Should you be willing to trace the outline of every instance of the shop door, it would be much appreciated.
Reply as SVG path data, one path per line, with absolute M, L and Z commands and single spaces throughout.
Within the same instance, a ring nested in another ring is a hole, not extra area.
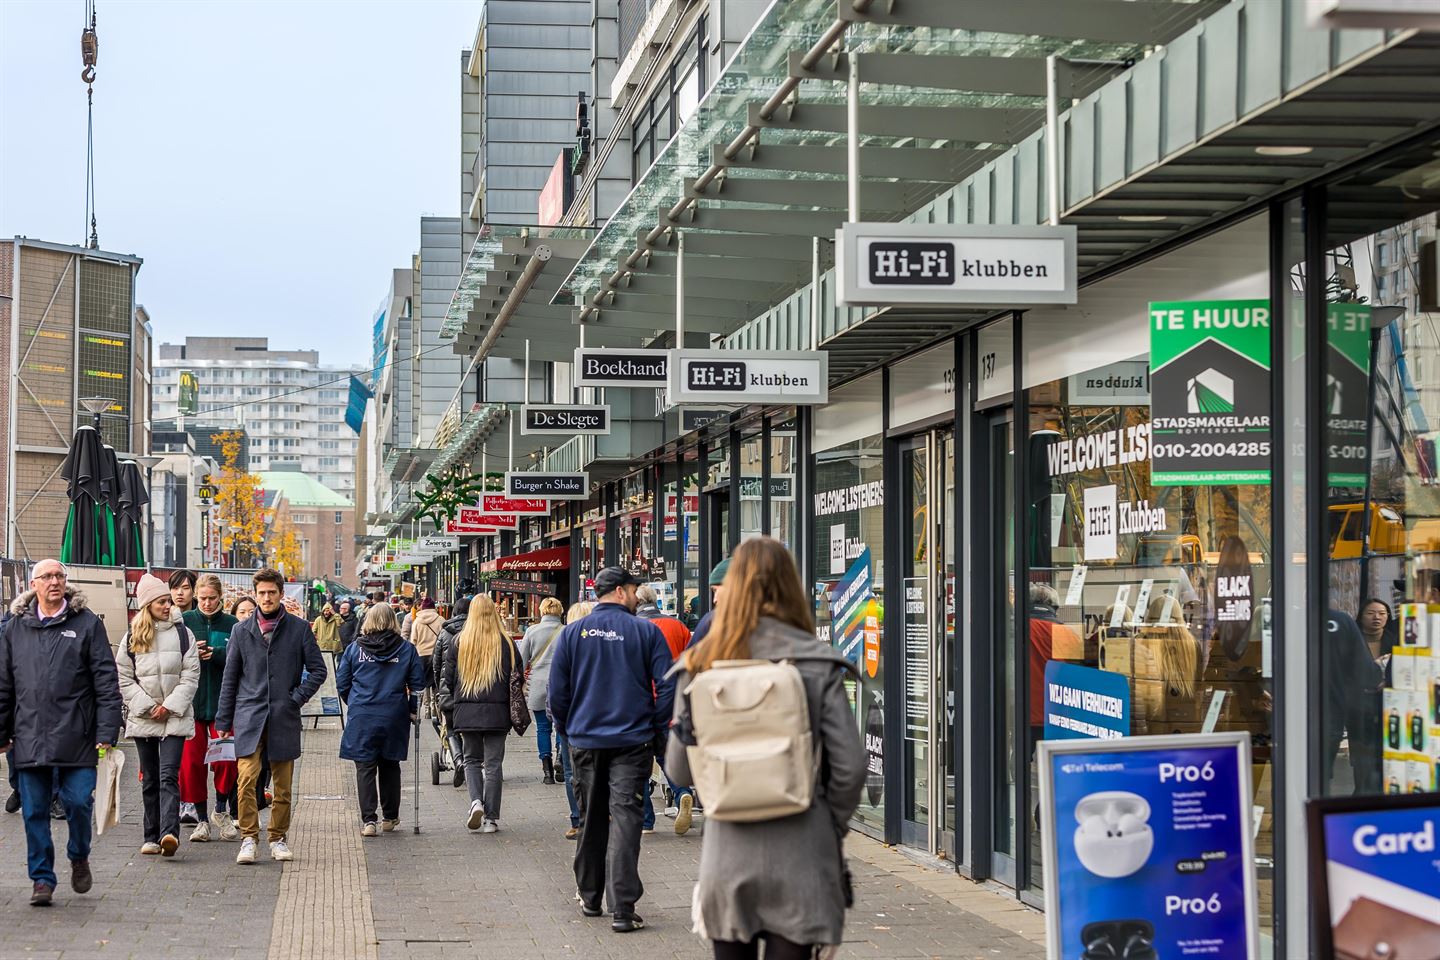
M 987 437 L 984 446 L 987 482 L 984 501 L 990 508 L 977 521 L 984 524 L 982 562 L 988 563 L 989 598 L 976 600 L 987 603 L 988 637 L 977 636 L 976 643 L 989 643 L 989 658 L 992 665 L 990 685 L 991 721 L 993 733 L 988 746 L 994 779 L 990 876 L 1013 887 L 1016 883 L 1017 825 L 1017 749 L 1019 745 L 1016 717 L 1016 638 L 1014 512 L 1014 428 L 1012 411 L 1007 409 L 992 414 L 986 423 Z
M 904 800 L 901 835 L 903 843 L 953 859 L 956 852 L 956 822 L 953 736 L 955 711 L 951 672 L 955 633 L 955 559 L 953 531 L 955 485 L 954 440 L 951 431 L 931 431 L 903 441 L 900 448 L 901 504 L 900 528 L 904 552 L 903 635 L 905 670 L 901 751 L 904 774 Z

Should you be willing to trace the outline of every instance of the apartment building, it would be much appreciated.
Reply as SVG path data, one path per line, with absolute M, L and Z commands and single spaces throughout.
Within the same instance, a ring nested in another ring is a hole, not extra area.
M 195 395 L 183 415 L 213 425 L 244 428 L 249 438 L 248 469 L 254 473 L 290 464 L 348 499 L 353 496 L 358 436 L 344 421 L 350 375 L 369 379 L 367 370 L 321 364 L 318 350 L 272 350 L 266 337 L 187 337 L 183 344 L 160 343 L 155 364 L 153 402 L 155 418 L 174 421 L 182 417 L 181 373 L 194 375 Z
M 93 420 L 81 399 L 105 398 L 100 414 L 101 434 L 122 458 L 145 453 L 148 445 L 151 333 L 148 315 L 135 299 L 135 278 L 143 260 L 136 256 L 18 237 L 0 241 L 0 362 L 7 376 L 0 377 L 0 487 L 3 497 L 5 555 L 19 559 L 40 559 L 58 552 L 69 502 L 60 470 L 77 427 Z

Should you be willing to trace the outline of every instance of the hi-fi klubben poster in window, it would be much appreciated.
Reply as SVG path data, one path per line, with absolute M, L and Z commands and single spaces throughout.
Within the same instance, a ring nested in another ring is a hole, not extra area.
M 1272 438 L 1270 384 L 1270 303 L 1266 299 L 1150 303 L 1149 310 L 1151 360 L 1152 485 L 1244 485 L 1269 483 Z

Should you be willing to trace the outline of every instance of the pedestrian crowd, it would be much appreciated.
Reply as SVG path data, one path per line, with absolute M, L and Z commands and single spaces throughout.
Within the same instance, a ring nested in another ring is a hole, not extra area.
M 57 885 L 51 819 L 67 821 L 71 889 L 83 895 L 94 885 L 89 863 L 98 779 L 111 775 L 107 755 L 122 737 L 133 741 L 140 768 L 144 855 L 177 856 L 183 823 L 193 823 L 188 842 L 236 841 L 238 865 L 259 860 L 263 808 L 269 860 L 293 860 L 289 839 L 303 708 L 330 676 L 345 710 L 339 756 L 355 764 L 360 836 L 391 834 L 400 823 L 401 771 L 422 718 L 434 723 L 453 786 L 469 790 L 465 828 L 483 835 L 501 831 L 507 740 L 533 726 L 542 783 L 565 789 L 578 910 L 624 934 L 644 928 L 639 862 L 643 836 L 654 831 L 657 786 L 679 836 L 704 817 L 692 922 L 719 960 L 813 958 L 840 944 L 851 895 L 842 846 L 864 782 L 865 758 L 845 686 L 854 668 L 833 648 L 816 640 L 811 606 L 791 556 L 780 541 L 748 539 L 712 573 L 713 608 L 693 626 L 663 611 L 657 593 L 621 567 L 605 567 L 593 577 L 594 600 L 565 605 L 547 596 L 523 636 L 506 609 L 484 592 L 457 596 L 452 609 L 425 595 L 326 602 L 311 623 L 285 609 L 283 576 L 268 568 L 254 573 L 250 592 L 225 607 L 225 587 L 216 575 L 177 570 L 166 582 L 146 573 L 136 585 L 133 617 L 113 651 L 104 625 L 56 559 L 40 561 L 0 630 L 0 753 L 7 754 L 11 791 L 5 810 L 23 814 L 33 905 L 49 905 Z

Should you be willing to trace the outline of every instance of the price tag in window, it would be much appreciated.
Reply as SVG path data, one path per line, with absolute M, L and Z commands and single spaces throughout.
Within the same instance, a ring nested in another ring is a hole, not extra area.
M 1143 624 L 1145 615 L 1154 583 L 1154 579 L 1144 579 L 1137 597 L 1132 624 L 1138 626 Z
M 1082 564 L 1074 566 L 1064 602 L 1065 606 L 1075 606 L 1080 604 L 1087 572 L 1087 565 Z

